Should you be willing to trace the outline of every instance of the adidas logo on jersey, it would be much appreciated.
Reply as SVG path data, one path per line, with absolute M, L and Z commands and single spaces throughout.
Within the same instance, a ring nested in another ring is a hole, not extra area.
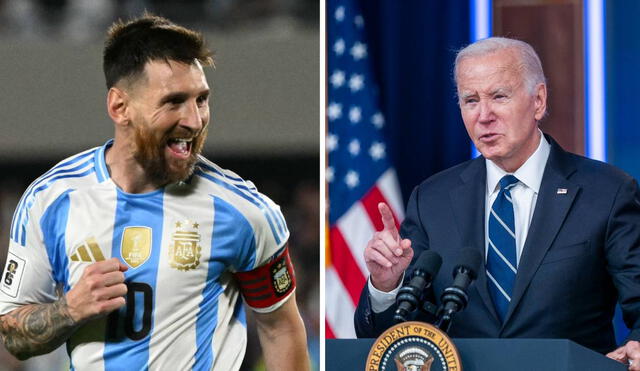
M 89 237 L 91 238 L 86 239 L 83 243 L 76 247 L 75 252 L 71 256 L 71 261 L 90 262 L 95 262 L 105 260 L 101 250 L 97 242 L 94 237 Z

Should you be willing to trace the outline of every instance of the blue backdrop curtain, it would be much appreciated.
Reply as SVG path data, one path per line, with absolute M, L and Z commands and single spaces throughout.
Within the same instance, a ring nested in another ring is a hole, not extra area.
M 368 36 L 368 52 L 374 65 L 374 73 L 380 88 L 380 98 L 381 108 L 385 116 L 385 129 L 389 148 L 398 176 L 405 203 L 414 187 L 427 177 L 470 158 L 470 142 L 461 119 L 456 100 L 452 69 L 456 51 L 469 43 L 469 5 L 467 1 L 374 1 L 360 0 Z
M 640 85 L 640 74 L 637 69 L 640 64 L 640 25 L 637 21 L 640 16 L 640 2 L 634 1 L 618 1 L 608 0 L 606 4 L 605 18 L 606 30 L 606 55 L 605 59 L 606 69 L 606 78 L 607 162 L 619 167 L 637 179 L 640 179 L 640 128 L 637 109 L 637 90 Z M 625 326 L 619 308 L 617 308 L 615 323 L 616 337 L 619 343 L 624 341 L 629 331 Z

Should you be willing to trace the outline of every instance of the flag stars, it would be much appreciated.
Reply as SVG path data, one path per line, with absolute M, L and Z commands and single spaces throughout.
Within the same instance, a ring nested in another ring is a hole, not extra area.
M 328 152 L 331 152 L 338 148 L 338 136 L 334 134 L 330 133 L 329 133 L 326 139 L 326 148 Z
M 367 57 L 367 49 L 366 45 L 360 42 L 356 42 L 352 47 L 350 50 L 350 53 L 356 62 L 357 61 Z
M 330 82 L 334 89 L 340 88 L 345 82 L 346 78 L 344 72 L 340 70 L 335 70 L 332 74 L 330 78 Z
M 347 185 L 351 190 L 359 185 L 359 175 L 356 171 L 350 170 L 349 170 L 345 176 L 344 180 Z
M 364 85 L 364 76 L 360 74 L 352 74 L 349 80 L 349 87 L 352 93 L 354 93 L 358 91 L 363 89 Z
M 337 7 L 334 13 L 334 18 L 335 16 L 336 21 L 341 22 L 344 20 L 345 16 L 345 10 L 344 6 L 340 6 L 338 7 Z
M 374 142 L 369 149 L 369 154 L 372 158 L 375 161 L 379 160 L 385 157 L 385 147 L 384 143 L 378 142 Z
M 356 156 L 360 153 L 360 142 L 356 139 L 352 139 L 354 140 L 351 140 L 348 146 L 348 150 L 351 155 L 355 157 Z
M 382 114 L 383 113 L 378 112 L 371 117 L 371 122 L 377 129 L 381 129 L 384 125 L 385 122 L 384 117 Z
M 330 121 L 333 121 L 340 118 L 342 115 L 342 105 L 338 103 L 332 102 L 331 102 L 327 110 L 327 114 Z
M 341 38 L 334 43 L 333 48 L 334 53 L 338 56 L 339 56 L 343 55 L 346 48 L 346 46 L 344 40 Z
M 358 15 L 354 17 L 354 23 L 358 28 L 362 28 L 364 25 L 364 19 L 362 15 Z
M 354 106 L 355 107 L 351 107 L 349 111 L 349 119 L 352 124 L 356 124 L 360 122 L 361 118 L 361 111 L 360 107 Z
M 333 182 L 335 174 L 334 172 L 334 168 L 330 166 L 326 168 L 325 175 L 326 182 L 331 183 Z

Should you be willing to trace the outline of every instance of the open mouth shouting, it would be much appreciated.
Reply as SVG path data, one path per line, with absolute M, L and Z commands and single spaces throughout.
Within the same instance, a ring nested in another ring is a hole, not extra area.
M 193 138 L 170 138 L 167 142 L 167 146 L 171 155 L 176 157 L 180 159 L 188 159 L 191 154 L 192 150 Z

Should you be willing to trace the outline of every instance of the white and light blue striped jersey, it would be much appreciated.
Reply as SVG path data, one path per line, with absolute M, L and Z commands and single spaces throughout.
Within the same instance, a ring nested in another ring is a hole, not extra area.
M 127 304 L 107 317 L 89 323 L 78 330 L 66 343 L 73 370 L 235 370 L 240 368 L 246 345 L 246 324 L 242 301 L 233 273 L 252 270 L 262 265 L 284 248 L 290 234 L 279 207 L 268 198 L 258 192 L 253 184 L 201 157 L 189 182 L 168 186 L 147 194 L 128 194 L 119 189 L 110 178 L 105 163 L 105 149 L 112 145 L 110 140 L 103 146 L 86 151 L 61 162 L 31 184 L 17 206 L 12 223 L 8 259 L 0 283 L 0 315 L 26 304 L 57 301 L 56 287 L 62 287 L 66 293 L 76 284 L 87 266 L 96 261 L 117 257 L 129 266 L 124 276 L 128 287 Z M 259 311 L 274 311 L 290 297 L 291 292 L 274 305 Z

